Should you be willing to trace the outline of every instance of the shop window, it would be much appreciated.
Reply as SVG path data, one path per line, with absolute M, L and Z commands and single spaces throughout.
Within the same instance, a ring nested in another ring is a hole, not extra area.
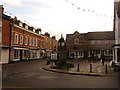
M 15 49 L 14 52 L 14 59 L 19 59 L 20 57 L 20 50 Z
M 15 44 L 18 44 L 18 34 L 15 34 L 15 36 L 14 40 Z

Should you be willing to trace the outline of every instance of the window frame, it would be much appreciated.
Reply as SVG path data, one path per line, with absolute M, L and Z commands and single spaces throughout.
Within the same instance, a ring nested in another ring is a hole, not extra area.
M 20 35 L 20 44 L 23 45 L 23 35 Z
M 18 44 L 18 40 L 19 38 L 18 34 L 15 34 L 14 38 L 15 36 L 14 41 L 15 42 L 13 43 Z

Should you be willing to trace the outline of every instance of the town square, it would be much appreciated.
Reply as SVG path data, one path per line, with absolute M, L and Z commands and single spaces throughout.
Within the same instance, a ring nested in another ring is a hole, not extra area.
M 107 0 L 98 2 L 94 0 L 90 2 L 82 0 L 61 0 L 50 2 L 50 0 L 38 0 L 34 1 L 32 0 L 28 1 L 18 0 L 14 1 L 6 0 L 1 2 L 0 3 L 0 88 L 3 90 L 16 89 L 27 89 L 25 90 L 34 89 L 68 89 L 96 89 L 105 89 L 119 90 L 120 88 L 119 84 L 120 74 L 120 0 L 112 0 L 107 4 Z M 103 7 L 101 6 L 103 3 Z

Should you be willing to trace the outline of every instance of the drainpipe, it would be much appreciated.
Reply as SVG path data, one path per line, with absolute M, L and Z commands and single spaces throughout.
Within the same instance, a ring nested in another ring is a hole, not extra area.
M 11 20 L 10 21 L 10 39 L 9 37 L 10 41 L 9 46 L 10 46 L 9 51 L 9 62 L 7 63 L 10 63 L 11 55 L 12 43 L 12 39 L 11 41 L 12 37 L 12 26 L 13 24 Z

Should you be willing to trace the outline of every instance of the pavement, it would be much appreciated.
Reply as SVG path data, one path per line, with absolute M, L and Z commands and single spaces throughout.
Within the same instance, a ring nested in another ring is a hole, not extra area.
M 92 61 L 94 60 L 89 61 L 91 60 L 68 60 L 68 63 L 70 63 L 74 64 L 74 68 L 72 68 L 67 71 L 67 69 L 55 69 L 51 68 L 51 65 L 45 65 L 42 69 L 49 71 L 60 73 L 68 74 L 73 75 L 79 75 L 94 76 L 109 77 L 111 77 L 118 78 L 120 73 L 120 72 L 115 72 L 113 68 L 114 67 L 111 67 L 109 63 L 111 63 L 109 61 L 105 61 L 104 66 L 100 61 L 96 60 Z M 92 72 L 90 72 L 90 64 L 92 64 Z M 79 65 L 79 72 L 78 69 L 78 63 Z M 106 69 L 106 64 L 107 66 L 107 72 Z

